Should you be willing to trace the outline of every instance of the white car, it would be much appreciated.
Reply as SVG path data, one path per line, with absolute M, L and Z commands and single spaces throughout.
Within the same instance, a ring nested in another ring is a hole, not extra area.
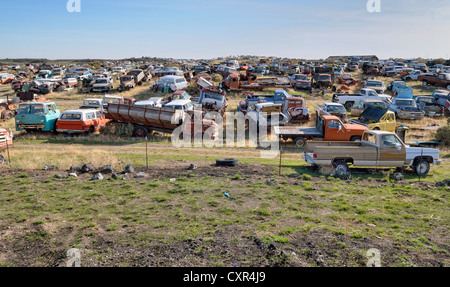
M 169 76 L 165 76 L 160 78 L 160 80 L 152 85 L 151 89 L 155 89 L 155 87 L 160 88 L 169 87 L 169 89 L 173 92 L 177 91 L 178 90 L 182 90 L 188 87 L 188 83 L 184 77 L 180 76 L 175 76 L 171 75 Z

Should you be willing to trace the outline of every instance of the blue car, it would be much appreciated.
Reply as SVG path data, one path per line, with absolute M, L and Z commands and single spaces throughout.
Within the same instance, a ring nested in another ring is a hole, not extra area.
M 394 81 L 390 83 L 389 84 L 386 89 L 394 94 L 392 95 L 399 98 L 405 98 L 412 99 L 413 97 L 413 90 L 410 86 L 409 88 L 404 81 Z

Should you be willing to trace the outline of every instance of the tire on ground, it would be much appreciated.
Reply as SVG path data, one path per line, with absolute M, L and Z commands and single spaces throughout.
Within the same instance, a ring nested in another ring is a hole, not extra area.
M 238 159 L 230 158 L 223 158 L 221 159 L 217 159 L 216 161 L 216 165 L 219 166 L 236 166 L 238 163 Z

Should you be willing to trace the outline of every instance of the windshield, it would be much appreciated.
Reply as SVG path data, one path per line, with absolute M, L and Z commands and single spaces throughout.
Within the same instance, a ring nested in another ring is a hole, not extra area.
M 173 79 L 167 78 L 161 78 L 159 82 L 162 83 L 172 84 L 173 83 Z
M 376 87 L 382 87 L 382 83 L 380 82 L 373 82 L 369 81 L 368 83 L 367 81 L 367 86 Z
M 124 77 L 123 76 L 122 81 L 130 81 L 134 78 L 130 76 L 131 77 Z
M 37 105 L 20 105 L 19 108 L 19 114 L 44 114 L 45 111 L 44 106 L 45 105 L 39 104 Z
M 331 105 L 333 106 L 328 106 L 327 110 L 329 111 L 327 112 L 334 113 L 346 113 L 345 107 L 341 106 L 335 105 L 337 106 Z
M 415 107 L 416 105 L 415 101 L 413 100 L 397 100 L 396 103 L 399 106 L 404 106 Z
M 297 80 L 308 80 L 307 76 L 303 75 L 296 75 L 295 78 Z
M 207 92 L 206 94 L 205 92 L 205 98 L 221 101 L 223 101 L 224 98 L 223 95 L 214 93 Z
M 90 100 L 85 100 L 83 103 L 83 105 L 88 106 L 99 106 L 99 102 L 98 101 Z
M 330 80 L 331 77 L 329 76 L 319 76 L 318 79 L 319 81 L 326 80 Z
M 106 79 L 98 79 L 100 80 L 96 80 L 96 84 L 104 84 L 108 83 Z

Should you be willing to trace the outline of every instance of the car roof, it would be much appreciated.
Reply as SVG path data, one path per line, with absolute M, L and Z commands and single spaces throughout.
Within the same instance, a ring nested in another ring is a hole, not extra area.
M 74 109 L 70 110 L 67 110 L 62 113 L 82 113 L 80 114 L 91 112 L 98 112 L 98 110 L 94 109 Z

